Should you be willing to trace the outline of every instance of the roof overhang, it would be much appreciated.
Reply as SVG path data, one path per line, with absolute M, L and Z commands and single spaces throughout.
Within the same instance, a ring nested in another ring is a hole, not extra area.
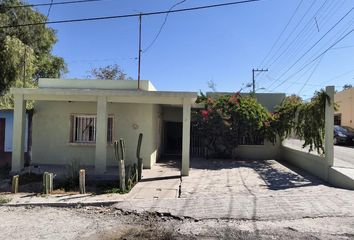
M 79 89 L 39 88 L 35 89 L 31 88 L 11 88 L 10 92 L 15 95 L 23 95 L 25 100 L 50 101 L 73 101 L 96 102 L 98 97 L 103 96 L 107 97 L 107 102 L 134 103 L 161 104 L 176 104 L 178 105 L 183 104 L 183 99 L 190 99 L 191 104 L 194 104 L 198 96 L 196 92 L 186 92 L 164 91 L 153 91 L 131 90 L 110 90 L 88 89 Z

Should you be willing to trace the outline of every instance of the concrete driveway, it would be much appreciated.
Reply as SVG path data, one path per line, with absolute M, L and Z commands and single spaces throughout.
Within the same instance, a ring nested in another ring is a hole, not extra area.
M 191 160 L 190 176 L 182 178 L 179 198 L 167 199 L 163 198 L 148 200 L 134 200 L 116 204 L 118 208 L 137 211 L 147 211 L 167 213 L 175 216 L 202 219 L 291 219 L 306 217 L 337 216 L 352 216 L 354 212 L 354 191 L 340 189 L 325 185 L 322 181 L 298 169 L 285 165 L 274 160 L 258 161 L 212 160 Z

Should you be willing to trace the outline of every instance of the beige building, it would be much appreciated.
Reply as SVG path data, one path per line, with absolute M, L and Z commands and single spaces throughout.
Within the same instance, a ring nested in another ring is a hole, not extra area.
M 338 106 L 338 111 L 336 111 L 334 117 L 334 121 L 335 125 L 348 126 L 354 128 L 354 88 L 349 88 L 349 89 L 339 92 L 335 93 L 334 97 L 335 101 L 335 102 Z
M 140 90 L 137 90 L 137 81 L 83 80 L 40 79 L 38 88 L 34 89 L 18 88 L 10 89 L 15 98 L 12 167 L 12 172 L 20 171 L 24 166 L 23 156 L 24 146 L 24 111 L 25 101 L 35 100 L 32 128 L 32 153 L 31 164 L 36 165 L 65 165 L 73 161 L 78 162 L 82 165 L 94 168 L 96 174 L 103 174 L 107 172 L 108 167 L 115 167 L 119 163 L 114 159 L 113 142 L 121 138 L 125 139 L 127 165 L 136 162 L 136 148 L 139 132 L 144 135 L 141 151 L 144 167 L 151 168 L 161 156 L 174 155 L 182 158 L 182 175 L 188 175 L 189 171 L 190 154 L 194 157 L 198 157 L 198 139 L 191 134 L 191 107 L 202 107 L 194 104 L 198 94 L 194 92 L 173 92 L 157 91 L 149 81 L 141 81 Z M 239 157 L 247 159 L 275 159 L 278 153 L 279 143 L 274 145 L 265 141 L 265 144 L 253 145 L 243 145 L 238 147 Z M 257 94 L 258 101 L 271 111 L 284 99 L 285 94 Z
M 155 87 L 148 81 L 141 81 L 140 90 L 137 90 L 137 81 L 83 80 L 40 79 L 38 89 L 15 88 L 11 90 L 15 100 L 12 172 L 20 171 L 24 165 L 23 157 L 24 145 L 24 112 L 25 100 L 35 100 L 32 131 L 32 164 L 45 164 L 62 165 L 67 164 L 71 161 L 77 161 L 82 165 L 94 167 L 96 174 L 104 174 L 109 166 L 117 166 L 118 162 L 114 161 L 113 141 L 120 138 L 125 139 L 126 149 L 126 158 L 127 164 L 135 162 L 136 158 L 135 152 L 139 133 L 144 135 L 141 154 L 145 168 L 151 168 L 160 154 L 163 144 L 161 140 L 162 130 L 162 109 L 166 109 L 167 118 L 179 118 L 181 130 L 182 175 L 188 175 L 189 165 L 189 142 L 191 107 L 197 97 L 197 93 L 191 92 L 168 92 L 156 91 Z M 180 116 L 169 116 L 170 108 L 180 108 Z

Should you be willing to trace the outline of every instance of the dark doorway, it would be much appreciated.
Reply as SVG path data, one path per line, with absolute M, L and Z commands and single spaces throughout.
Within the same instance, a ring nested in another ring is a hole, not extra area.
M 182 152 L 182 123 L 178 122 L 165 122 L 164 127 L 164 155 L 175 156 L 181 156 Z
M 0 153 L 3 153 L 5 150 L 5 118 L 0 118 Z

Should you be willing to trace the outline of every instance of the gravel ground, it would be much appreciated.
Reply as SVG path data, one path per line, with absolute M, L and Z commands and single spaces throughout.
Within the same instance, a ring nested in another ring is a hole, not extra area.
M 124 212 L 113 207 L 92 207 L 64 208 L 42 207 L 4 207 L 0 208 L 0 239 L 97 239 L 103 240 L 120 239 L 290 239 L 354 239 L 354 217 L 348 217 L 304 218 L 289 220 L 264 221 L 212 219 L 204 220 L 198 220 L 187 218 L 178 218 L 155 213 L 136 213 Z

